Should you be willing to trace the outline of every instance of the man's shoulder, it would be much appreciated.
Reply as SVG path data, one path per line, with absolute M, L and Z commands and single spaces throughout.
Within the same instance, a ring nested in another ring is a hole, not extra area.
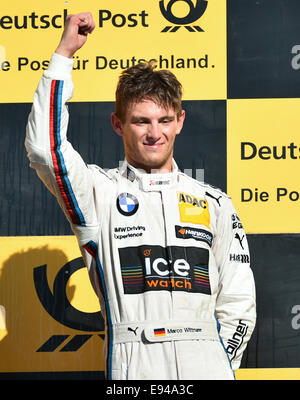
M 195 189 L 199 188 L 206 196 L 213 198 L 218 198 L 222 197 L 228 199 L 231 197 L 220 188 L 213 185 L 204 181 L 197 180 L 184 173 L 180 172 L 180 174 L 190 185 L 195 187 Z
M 91 172 L 94 176 L 102 177 L 103 178 L 111 181 L 115 181 L 116 177 L 116 172 L 117 168 L 111 169 L 106 169 L 99 166 L 95 164 L 87 164 L 87 167 Z

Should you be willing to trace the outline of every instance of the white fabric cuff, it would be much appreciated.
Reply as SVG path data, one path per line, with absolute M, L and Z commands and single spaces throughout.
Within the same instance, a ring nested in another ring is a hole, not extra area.
M 44 76 L 48 78 L 62 80 L 71 79 L 71 73 L 73 68 L 74 60 L 58 54 L 54 53 L 52 56 L 47 70 L 45 71 Z

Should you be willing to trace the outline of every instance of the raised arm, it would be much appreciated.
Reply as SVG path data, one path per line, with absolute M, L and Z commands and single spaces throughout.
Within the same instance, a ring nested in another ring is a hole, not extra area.
M 72 55 L 86 42 L 88 33 L 92 32 L 94 28 L 94 23 L 90 13 L 75 14 L 67 17 L 65 28 L 60 42 L 56 51 L 52 56 L 48 70 L 45 71 L 34 96 L 34 100 L 27 127 L 25 144 L 30 162 L 30 166 L 35 169 L 38 175 L 49 189 L 57 198 L 60 205 L 70 222 L 74 226 L 95 226 L 97 219 L 93 198 L 93 174 L 79 155 L 68 141 L 66 136 L 67 132 L 69 115 L 65 104 L 73 95 L 73 86 L 71 74 L 73 65 Z

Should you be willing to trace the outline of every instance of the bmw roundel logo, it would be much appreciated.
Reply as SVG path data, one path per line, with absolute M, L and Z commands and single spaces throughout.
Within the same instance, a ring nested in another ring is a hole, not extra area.
M 116 203 L 118 211 L 123 215 L 127 216 L 131 216 L 135 214 L 137 212 L 139 205 L 137 198 L 133 195 L 129 193 L 120 193 L 122 194 L 118 195 Z

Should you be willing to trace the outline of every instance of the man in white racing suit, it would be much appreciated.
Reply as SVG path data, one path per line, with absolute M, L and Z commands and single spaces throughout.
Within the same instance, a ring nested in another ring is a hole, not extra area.
M 173 74 L 154 70 L 153 65 L 147 63 L 133 67 L 121 75 L 117 97 L 116 113 L 112 114 L 112 126 L 123 139 L 126 159 L 121 168 L 106 171 L 94 165 L 87 165 L 67 140 L 68 112 L 65 103 L 72 97 L 73 87 L 71 75 L 74 54 L 85 42 L 95 26 L 90 12 L 68 16 L 62 38 L 38 86 L 27 126 L 26 147 L 31 165 L 60 204 L 76 236 L 95 291 L 98 295 L 105 322 L 105 358 L 107 379 L 234 379 L 234 371 L 239 367 L 243 352 L 255 326 L 255 290 L 246 237 L 240 221 L 229 197 L 221 191 L 191 178 L 179 171 L 173 158 L 174 138 L 180 133 L 184 120 L 184 112 L 172 97 L 181 97 L 181 86 Z M 155 92 L 148 90 L 151 85 L 160 88 Z

